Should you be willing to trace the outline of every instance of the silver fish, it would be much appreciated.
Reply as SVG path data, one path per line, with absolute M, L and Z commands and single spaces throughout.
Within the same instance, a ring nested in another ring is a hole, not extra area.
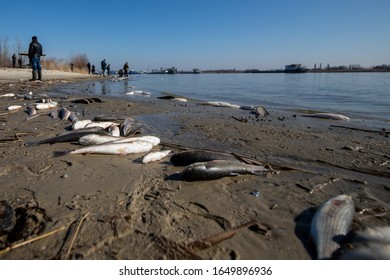
M 350 195 L 340 195 L 333 198 L 322 204 L 317 210 L 312 220 L 310 232 L 316 247 L 317 255 L 317 259 L 330 259 L 332 255 L 340 246 L 339 244 L 348 232 L 353 220 L 354 212 L 354 204 Z
M 350 244 L 348 248 L 343 250 L 343 252 L 338 259 L 345 260 L 390 260 L 390 244 L 386 244 L 375 242 L 369 242 L 365 243 L 356 243 Z
M 134 126 L 135 122 L 133 118 L 131 117 L 127 117 L 122 123 L 120 127 L 121 132 L 121 136 L 126 136 L 130 135 L 131 132 Z
M 95 128 L 91 128 L 74 130 L 60 134 L 54 137 L 49 138 L 33 142 L 28 142 L 24 144 L 27 146 L 31 146 L 43 144 L 52 144 L 60 142 L 66 142 L 77 141 L 81 137 L 92 133 L 97 134 L 108 134 L 101 128 L 97 127 Z
M 221 178 L 229 176 L 234 176 L 244 174 L 262 175 L 266 172 L 271 171 L 263 166 L 251 165 L 243 163 L 225 160 L 213 160 L 215 161 L 201 162 L 193 163 L 185 168 L 181 173 L 183 179 L 190 181 L 201 180 L 212 180 Z
M 172 150 L 163 150 L 161 151 L 151 152 L 147 154 L 142 158 L 141 162 L 145 164 L 146 163 L 148 163 L 161 160 L 162 159 L 168 155 L 171 151 Z
M 353 238 L 353 242 L 375 242 L 386 243 L 390 244 L 390 226 L 385 226 L 381 227 L 377 226 L 379 227 L 369 227 L 355 232 Z
M 154 146 L 158 145 L 160 143 L 160 139 L 158 137 L 152 136 L 130 137 L 117 137 L 109 135 L 104 135 L 92 134 L 93 133 L 80 137 L 79 142 L 80 145 L 88 146 L 89 145 L 96 145 L 108 143 L 127 143 L 137 141 L 144 141 L 149 142 Z
M 126 116 L 112 115 L 98 115 L 94 117 L 93 121 L 107 121 L 118 122 L 122 122 L 128 118 L 130 118 Z
M 348 117 L 340 114 L 326 113 L 315 113 L 313 114 L 304 114 L 301 116 L 306 117 L 323 118 L 327 119 L 338 120 L 343 120 L 348 121 L 351 119 Z
M 64 108 L 61 108 L 60 110 L 59 108 L 58 115 L 59 116 L 61 120 L 67 120 L 71 114 L 71 113 L 68 109 Z
M 108 129 L 109 135 L 119 137 L 120 135 L 120 130 L 118 126 L 110 126 Z
M 143 141 L 135 141 L 128 143 L 109 143 L 97 145 L 90 146 L 63 153 L 66 154 L 96 154 L 117 155 L 123 155 L 141 153 L 145 152 L 149 152 L 154 146 L 149 142 Z M 61 154 L 56 154 L 59 155 Z
M 36 114 L 37 112 L 35 108 L 36 107 L 30 106 L 29 107 L 28 105 L 27 110 L 28 115 L 32 116 Z
M 172 155 L 170 160 L 173 165 L 178 166 L 184 166 L 189 165 L 196 162 L 205 162 L 215 160 L 226 160 L 240 162 L 238 158 L 233 155 L 226 153 L 220 152 L 216 152 L 199 150 L 195 150 L 193 151 L 188 151 L 177 153 L 173 155 Z
M 79 117 L 77 113 L 76 112 L 72 112 L 69 117 L 68 119 L 73 123 L 77 121 L 79 121 Z

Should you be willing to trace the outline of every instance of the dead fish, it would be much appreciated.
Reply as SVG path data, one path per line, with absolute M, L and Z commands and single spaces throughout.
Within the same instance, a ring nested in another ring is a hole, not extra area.
M 327 119 L 338 120 L 343 120 L 348 121 L 351 119 L 348 117 L 340 114 L 326 113 L 315 113 L 313 114 L 304 114 L 301 116 L 306 117 L 323 118 Z
M 354 241 L 357 242 L 363 242 L 361 241 L 368 242 L 374 242 L 389 243 L 390 245 L 390 226 L 385 226 L 381 227 L 377 226 L 379 227 L 369 227 L 363 230 L 357 231 L 355 232 L 354 237 Z
M 108 135 L 88 134 L 88 135 L 81 136 L 79 140 L 79 144 L 86 146 L 91 145 L 96 145 L 108 143 L 127 143 L 137 141 L 145 141 L 149 142 L 154 146 L 158 145 L 160 143 L 160 139 L 157 137 L 152 136 L 130 137 L 117 137 Z
M 31 146 L 43 144 L 52 144 L 60 142 L 65 142 L 78 141 L 80 137 L 90 134 L 94 133 L 95 134 L 107 134 L 107 133 L 104 129 L 97 127 L 93 128 L 86 128 L 82 129 L 74 130 L 60 134 L 54 137 L 49 138 L 33 142 L 29 142 L 25 143 L 25 146 Z
M 71 110 L 70 112 L 69 110 L 65 108 L 61 108 L 58 112 L 58 116 L 59 116 L 61 120 L 67 120 L 71 114 Z
M 145 95 L 150 96 L 151 94 L 151 93 L 139 90 L 135 90 L 137 91 L 131 91 L 124 94 L 127 95 Z
M 340 246 L 339 244 L 348 232 L 353 220 L 354 212 L 354 204 L 350 195 L 340 195 L 333 198 L 322 204 L 317 210 L 312 220 L 310 232 L 316 247 L 317 255 L 317 259 L 330 259 L 332 255 Z
M 37 112 L 35 108 L 36 107 L 31 106 L 27 106 L 27 111 L 28 115 L 32 116 L 36 114 Z
M 108 129 L 109 135 L 117 137 L 121 136 L 120 135 L 120 130 L 118 126 L 110 126 Z
M 171 153 L 171 150 L 163 150 L 161 151 L 151 152 L 147 154 L 142 158 L 141 162 L 145 164 L 146 163 L 155 162 L 153 161 L 158 161 L 164 158 L 170 153 Z
M 356 243 L 350 244 L 345 248 L 337 259 L 344 260 L 390 260 L 390 244 L 386 244 L 375 242 L 369 242 L 365 243 Z
M 51 118 L 56 119 L 57 119 L 59 114 L 58 110 L 54 110 L 50 112 L 49 115 Z
M 239 105 L 231 104 L 227 102 L 214 101 L 211 101 L 207 102 L 201 102 L 197 103 L 200 105 L 205 105 L 217 107 L 226 107 L 238 109 L 241 107 Z
M 135 120 L 131 117 L 129 117 L 125 119 L 120 126 L 121 136 L 125 136 L 129 135 L 132 130 L 133 127 L 135 123 Z
M 54 108 L 58 105 L 58 103 L 53 101 L 50 101 L 46 103 L 42 103 L 36 104 L 36 109 L 38 110 L 42 110 Z
M 177 153 L 173 155 L 172 155 L 170 160 L 173 165 L 178 166 L 183 166 L 198 162 L 205 162 L 215 160 L 227 160 L 232 161 L 241 162 L 238 158 L 233 155 L 221 152 L 217 152 L 198 150 L 194 150 L 196 151 L 188 151 Z
M 70 154 L 74 155 L 77 154 L 96 154 L 117 155 L 121 155 L 134 154 L 148 152 L 154 147 L 150 142 L 142 141 L 135 141 L 128 143 L 109 143 L 97 145 L 90 146 L 78 149 L 71 151 L 62 152 L 58 152 L 54 155 L 59 156 Z
M 254 109 L 253 110 L 252 112 L 257 115 L 263 117 L 269 114 L 269 113 L 264 107 L 260 106 Z
M 120 125 L 118 123 L 112 122 L 90 122 L 85 125 L 85 128 L 92 127 L 103 127 L 101 128 L 106 129 L 112 126 Z
M 0 95 L 0 97 L 15 97 L 15 94 L 13 93 L 6 93 L 8 94 L 4 94 Z
M 0 235 L 11 232 L 13 228 L 15 225 L 15 217 L 13 208 L 9 205 L 7 201 L 3 200 L 4 201 L 0 201 Z
M 390 260 L 390 226 L 377 226 L 375 227 L 368 227 L 364 229 L 355 230 L 348 234 L 349 240 L 342 246 L 337 255 L 337 259 L 350 260 Z
M 23 107 L 20 105 L 12 105 L 7 108 L 9 111 L 15 111 L 20 109 Z
M 121 122 L 125 121 L 125 120 L 130 117 L 125 116 L 113 115 L 98 115 L 93 118 L 93 121 L 108 121 L 117 122 Z
M 92 120 L 91 120 L 85 119 L 87 120 L 79 120 L 75 121 L 72 125 L 72 129 L 75 130 L 83 128 L 85 128 L 86 125 L 92 122 Z
M 221 178 L 229 176 L 236 176 L 241 174 L 245 174 L 262 175 L 270 170 L 263 166 L 251 165 L 243 163 L 225 160 L 213 160 L 215 161 L 204 162 L 200 162 L 194 163 L 186 167 L 181 173 L 183 179 L 190 181 L 201 180 L 212 180 Z
M 77 121 L 79 121 L 79 117 L 77 113 L 75 112 L 71 112 L 71 113 L 68 119 L 70 121 L 73 123 Z

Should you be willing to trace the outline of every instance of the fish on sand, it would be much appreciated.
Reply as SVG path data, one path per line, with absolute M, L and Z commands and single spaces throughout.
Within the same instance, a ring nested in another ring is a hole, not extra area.
M 178 166 L 184 166 L 189 165 L 193 163 L 200 162 L 205 162 L 215 160 L 227 160 L 232 161 L 241 162 L 237 157 L 231 154 L 220 152 L 208 151 L 198 150 L 194 150 L 192 151 L 188 151 L 176 153 L 172 155 L 170 160 L 173 165 Z
M 83 136 L 90 134 L 107 134 L 107 132 L 103 129 L 99 127 L 93 127 L 91 128 L 86 128 L 82 129 L 74 130 L 60 134 L 54 137 L 48 138 L 42 140 L 30 142 L 25 143 L 25 146 L 33 146 L 43 144 L 52 144 L 62 142 L 66 142 L 77 141 Z
M 69 154 L 73 155 L 80 154 L 94 154 L 117 155 L 121 155 L 134 154 L 148 152 L 154 147 L 150 142 L 144 141 L 135 141 L 128 143 L 109 143 L 89 146 L 77 149 L 72 151 L 56 152 L 54 156 L 61 156 Z
M 164 158 L 170 153 L 171 153 L 171 150 L 163 150 L 161 151 L 151 152 L 145 155 L 141 160 L 142 163 L 148 163 L 156 161 L 158 161 Z
M 322 118 L 334 120 L 340 120 L 349 121 L 350 119 L 350 118 L 344 115 L 331 113 L 316 113 L 312 114 L 304 114 L 301 116 L 305 117 Z
M 350 229 L 355 211 L 353 201 L 351 196 L 343 194 L 328 200 L 319 207 L 316 212 L 311 223 L 310 233 L 315 245 L 317 254 L 317 259 L 331 259 L 334 252 L 340 247 L 340 243 Z
M 200 162 L 194 163 L 186 167 L 181 173 L 184 180 L 192 181 L 201 180 L 212 180 L 221 178 L 229 176 L 236 176 L 241 174 L 245 174 L 262 175 L 266 172 L 269 172 L 270 170 L 263 166 L 253 165 L 237 162 L 225 160 L 214 160 L 212 161 L 204 162 Z

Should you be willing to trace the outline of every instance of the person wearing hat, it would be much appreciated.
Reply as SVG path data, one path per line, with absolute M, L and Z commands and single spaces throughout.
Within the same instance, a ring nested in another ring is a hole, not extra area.
M 37 81 L 37 80 L 41 81 L 42 79 L 42 70 L 40 60 L 41 55 L 42 57 L 42 46 L 38 41 L 37 37 L 33 35 L 32 40 L 32 41 L 29 46 L 28 56 L 29 56 L 30 63 L 32 67 L 32 79 L 29 81 Z

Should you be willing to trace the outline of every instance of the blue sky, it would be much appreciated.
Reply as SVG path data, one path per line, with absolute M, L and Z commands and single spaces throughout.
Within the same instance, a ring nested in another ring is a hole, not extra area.
M 66 60 L 76 54 L 86 54 L 90 61 L 98 67 L 104 57 L 113 69 L 120 69 L 127 60 L 132 69 L 143 70 L 174 66 L 180 69 L 189 70 L 193 68 L 208 69 L 244 69 L 255 68 L 259 69 L 284 68 L 285 64 L 300 63 L 312 68 L 315 63 L 335 65 L 359 64 L 363 66 L 390 64 L 390 0 L 384 0 L 201 0 L 169 0 L 81 1 L 30 1 L 4 1 L 1 5 L 0 30 L 0 38 L 7 38 L 11 52 L 16 51 L 17 41 L 21 42 L 24 49 L 28 46 L 32 35 L 36 35 L 43 46 L 47 56 Z

